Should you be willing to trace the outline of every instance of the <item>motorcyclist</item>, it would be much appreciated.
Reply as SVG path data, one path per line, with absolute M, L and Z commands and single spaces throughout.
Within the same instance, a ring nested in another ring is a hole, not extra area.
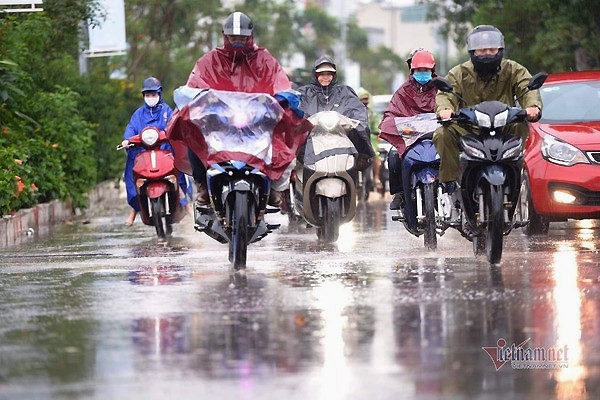
M 511 59 L 504 59 L 504 37 L 500 30 L 490 25 L 481 25 L 474 28 L 467 37 L 467 49 L 471 59 L 451 69 L 446 77 L 453 86 L 453 91 L 464 99 L 466 104 L 460 104 L 457 96 L 451 93 L 439 92 L 436 97 L 435 112 L 441 120 L 447 120 L 461 107 L 473 106 L 483 101 L 496 100 L 513 107 L 517 97 L 527 114 L 527 121 L 536 121 L 541 117 L 542 102 L 539 91 L 528 91 L 527 86 L 531 75 L 525 67 Z M 457 186 L 456 182 L 459 170 L 459 140 L 462 135 L 479 133 L 474 129 L 469 130 L 456 124 L 451 124 L 437 129 L 432 139 L 441 158 L 440 179 L 449 195 L 453 194 Z M 507 127 L 513 134 L 521 136 L 524 144 L 528 133 L 528 125 L 526 121 Z
M 276 96 L 282 105 L 300 113 L 297 109 L 299 98 L 291 89 L 292 85 L 284 70 L 276 59 L 264 48 L 259 47 L 253 40 L 253 24 L 251 20 L 246 14 L 239 12 L 233 12 L 224 21 L 222 29 L 224 45 L 208 52 L 198 59 L 188 79 L 186 86 L 191 88 L 233 91 L 252 93 L 265 93 Z M 197 185 L 198 193 L 197 202 L 200 206 L 210 203 L 206 181 L 206 167 L 194 152 L 190 150 L 179 132 L 177 110 L 168 129 L 168 134 L 177 152 L 187 152 L 192 174 Z M 281 191 L 285 190 L 289 184 L 290 167 L 284 173 L 281 178 L 271 183 L 271 191 L 269 197 L 269 204 L 279 207 L 282 203 L 281 196 Z M 274 150 L 274 158 L 278 154 Z
M 381 117 L 372 107 L 372 98 L 371 93 L 361 86 L 357 92 L 359 99 L 366 107 L 368 116 L 368 125 L 370 133 L 371 144 L 375 153 L 375 157 L 373 157 L 373 180 L 375 188 L 378 191 L 383 190 L 383 184 L 380 179 L 381 160 L 378 155 L 379 147 L 379 125 L 381 121 Z
M 384 114 L 380 126 L 380 130 L 390 135 L 398 135 L 394 117 L 408 117 L 423 113 L 430 113 L 434 112 L 437 90 L 430 80 L 436 76 L 435 71 L 436 63 L 433 54 L 422 48 L 412 51 L 407 60 L 410 71 L 409 79 L 396 90 Z M 392 149 L 388 154 L 388 161 L 390 193 L 393 197 L 390 203 L 390 210 L 396 210 L 402 209 L 404 198 L 402 176 L 402 164 L 400 156 L 405 150 L 404 141 L 398 141 L 395 145 L 396 149 Z
M 126 127 L 123 136 L 122 146 L 127 147 L 129 140 L 132 136 L 138 135 L 145 127 L 154 126 L 159 129 L 164 130 L 173 111 L 170 106 L 166 104 L 162 98 L 162 84 L 156 77 L 149 77 L 143 81 L 141 92 L 145 103 L 137 109 L 132 115 L 130 121 Z M 127 202 L 132 208 L 128 217 L 124 224 L 131 227 L 139 210 L 138 196 L 133 176 L 133 168 L 135 157 L 144 149 L 140 147 L 127 149 L 127 156 L 124 174 L 124 178 L 127 194 Z M 189 193 L 191 189 L 187 183 L 187 179 L 184 174 L 180 173 L 178 179 L 183 193 Z M 163 144 L 160 148 L 172 150 L 170 144 Z M 183 197 L 181 201 L 182 205 L 187 205 L 187 198 Z
M 367 110 L 351 87 L 344 85 L 338 84 L 336 65 L 334 61 L 330 56 L 325 55 L 318 58 L 313 65 L 311 83 L 298 88 L 301 95 L 300 108 L 308 117 L 322 111 L 336 111 L 348 117 L 359 121 L 359 125 L 347 134 L 358 152 L 357 165 L 358 170 L 365 170 L 370 164 L 375 153 L 372 148 L 368 130 L 368 121 Z

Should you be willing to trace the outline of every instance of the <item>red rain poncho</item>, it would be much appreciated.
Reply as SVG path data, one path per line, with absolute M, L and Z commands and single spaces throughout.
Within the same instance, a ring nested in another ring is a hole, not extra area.
M 416 82 L 412 76 L 405 83 L 398 88 L 394 94 L 379 126 L 380 132 L 380 137 L 387 141 L 397 148 L 399 154 L 403 154 L 405 147 L 405 143 L 397 129 L 394 119 L 396 117 L 408 117 L 424 113 L 430 113 L 434 112 L 437 89 L 430 82 L 423 86 Z
M 195 66 L 188 79 L 187 86 L 203 89 L 212 89 L 253 93 L 265 93 L 272 95 L 291 88 L 291 84 L 285 72 L 276 59 L 265 49 L 257 46 L 250 36 L 245 46 L 240 49 L 234 48 L 225 35 L 223 48 L 216 48 L 198 59 Z M 278 179 L 289 164 L 295 158 L 297 149 L 305 142 L 312 125 L 306 119 L 297 117 L 292 110 L 286 108 L 283 118 L 277 125 L 273 133 L 273 158 L 269 170 L 263 172 L 273 180 Z M 174 149 L 176 168 L 190 176 L 192 172 L 187 155 L 187 147 L 191 148 L 207 166 L 207 160 L 203 157 L 204 151 L 198 138 L 197 127 L 189 121 L 189 110 L 187 106 L 180 110 L 175 111 L 167 127 L 167 134 Z M 253 165 L 251 160 L 242 160 L 258 168 L 261 166 Z

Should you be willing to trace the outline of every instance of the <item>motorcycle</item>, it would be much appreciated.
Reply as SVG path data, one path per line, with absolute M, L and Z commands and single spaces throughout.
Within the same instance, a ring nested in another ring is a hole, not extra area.
M 173 153 L 167 149 L 161 149 L 161 145 L 169 142 L 164 131 L 152 126 L 143 129 L 140 133 L 130 138 L 128 146 L 117 145 L 117 150 L 136 147 L 146 149 L 136 155 L 133 166 L 133 174 L 139 201 L 141 219 L 145 225 L 154 226 L 159 239 L 164 239 L 172 234 L 172 224 L 179 222 L 185 215 L 185 211 L 181 203 L 181 199 L 184 195 L 180 190 L 177 178 L 180 172 L 175 168 Z
M 180 112 L 186 124 L 195 126 L 186 139 L 187 143 L 207 166 L 207 184 L 210 202 L 209 206 L 195 206 L 195 229 L 222 243 L 229 245 L 229 259 L 235 270 L 244 269 L 246 265 L 248 245 L 260 240 L 280 226 L 266 223 L 264 217 L 266 213 L 280 211 L 276 209 L 267 209 L 271 180 L 275 179 L 273 163 L 276 159 L 273 143 L 278 140 L 279 150 L 286 144 L 305 138 L 291 132 L 288 138 L 286 129 L 276 126 L 284 117 L 287 124 L 289 118 L 275 98 L 267 94 L 206 90 L 195 96 Z M 295 157 L 295 148 L 288 148 L 291 161 Z
M 389 170 L 387 161 L 388 155 L 392 147 L 391 144 L 384 140 L 380 139 L 378 147 L 378 156 L 381 161 L 381 165 L 379 173 L 380 182 L 381 182 L 383 186 L 380 192 L 381 196 L 384 197 L 386 191 L 389 191 Z
M 492 264 L 497 264 L 501 260 L 503 248 L 503 236 L 508 235 L 512 229 L 524 226 L 526 222 L 515 220 L 515 209 L 518 202 L 521 185 L 521 173 L 523 165 L 523 147 L 521 138 L 505 132 L 511 124 L 525 121 L 527 115 L 525 110 L 520 107 L 511 107 L 499 101 L 485 101 L 474 106 L 459 109 L 450 120 L 441 123 L 457 123 L 466 127 L 476 129 L 479 134 L 469 134 L 461 137 L 460 169 L 458 182 L 460 187 L 457 193 L 462 210 L 462 224 L 457 228 L 463 236 L 472 241 L 475 255 L 486 253 L 488 261 Z M 531 78 L 528 85 L 529 90 L 540 89 L 548 74 L 538 73 Z M 453 93 L 452 85 L 446 79 L 438 77 L 433 79 L 434 85 L 443 92 Z M 454 94 L 465 104 L 464 98 Z
M 347 117 L 335 111 L 323 111 L 310 116 L 309 120 L 314 126 L 307 140 L 304 154 L 300 154 L 297 159 L 291 186 L 293 195 L 292 204 L 292 211 L 298 218 L 302 218 L 310 225 L 317 227 L 317 237 L 324 242 L 334 242 L 339 238 L 339 226 L 353 219 L 356 211 L 357 192 L 356 185 L 357 173 L 355 165 L 358 152 L 347 135 L 348 131 L 358 126 L 359 121 Z
M 403 139 L 405 146 L 405 150 L 400 156 L 402 167 L 402 176 L 404 199 L 402 210 L 391 218 L 395 221 L 401 221 L 408 232 L 418 237 L 423 235 L 425 247 L 429 250 L 435 250 L 437 246 L 437 235 L 443 235 L 448 226 L 443 222 L 450 217 L 451 206 L 447 200 L 442 194 L 442 189 L 439 183 L 439 169 L 440 159 L 432 140 L 433 133 L 438 126 L 436 115 L 432 113 L 424 113 L 409 117 L 398 117 L 394 118 L 397 130 Z

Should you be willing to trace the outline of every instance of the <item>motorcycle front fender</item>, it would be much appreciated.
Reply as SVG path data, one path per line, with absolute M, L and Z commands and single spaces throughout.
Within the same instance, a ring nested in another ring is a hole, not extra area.
M 166 182 L 162 181 L 155 181 L 157 182 L 152 182 L 146 185 L 146 194 L 148 198 L 157 198 L 161 197 L 164 193 L 168 192 L 170 188 L 170 184 Z
M 477 183 L 482 179 L 484 179 L 492 185 L 502 185 L 506 182 L 507 176 L 505 169 L 498 165 L 489 165 L 482 168 L 478 176 Z
M 318 181 L 315 186 L 315 194 L 320 195 L 331 198 L 336 198 L 344 196 L 347 192 L 346 188 L 346 184 L 343 180 L 336 178 L 325 178 Z
M 438 179 L 439 175 L 439 170 L 435 168 L 427 167 L 414 172 L 412 183 L 413 188 L 416 187 L 417 182 L 421 182 L 424 184 L 430 184 L 434 182 Z

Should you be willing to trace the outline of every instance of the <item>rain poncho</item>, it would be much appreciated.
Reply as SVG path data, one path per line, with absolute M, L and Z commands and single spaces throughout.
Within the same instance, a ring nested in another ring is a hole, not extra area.
M 188 79 L 187 86 L 200 89 L 213 89 L 236 92 L 276 94 L 291 89 L 291 83 L 279 63 L 266 49 L 258 47 L 253 41 L 251 35 L 243 48 L 234 48 L 224 35 L 225 46 L 208 52 L 198 60 Z M 299 118 L 291 109 L 284 109 L 284 115 L 275 128 L 273 135 L 273 158 L 269 171 L 263 171 L 273 180 L 277 180 L 295 157 L 296 149 L 305 141 L 312 126 L 306 119 Z M 187 155 L 188 146 L 207 165 L 207 160 L 202 159 L 202 151 L 198 146 L 197 136 L 199 128 L 190 121 L 189 109 L 187 106 L 175 111 L 167 129 L 167 134 L 175 150 L 175 164 L 178 169 L 191 175 L 192 171 Z
M 360 87 L 357 92 L 359 99 L 366 97 L 368 97 L 367 111 L 368 117 L 368 126 L 370 131 L 371 137 L 371 143 L 373 147 L 374 151 L 378 151 L 379 143 L 378 134 L 379 136 L 379 125 L 381 121 L 381 115 L 372 109 L 372 97 L 371 93 L 364 88 Z
M 321 86 L 317 79 L 315 70 L 317 66 L 325 62 L 330 64 L 335 65 L 334 61 L 326 56 L 323 56 L 318 59 L 313 66 L 313 72 L 311 84 L 300 87 L 298 91 L 302 94 L 300 108 L 305 114 L 308 117 L 322 111 L 336 111 L 350 118 L 360 121 L 356 129 L 350 132 L 349 136 L 359 153 L 365 154 L 369 157 L 373 157 L 374 153 L 367 130 L 368 124 L 368 119 L 366 107 L 360 101 L 353 89 L 348 86 L 337 84 L 337 74 L 334 74 L 334 78 L 328 86 Z
M 384 113 L 381 124 L 379 125 L 381 137 L 397 148 L 399 154 L 402 154 L 405 148 L 404 141 L 396 128 L 395 117 L 408 117 L 424 113 L 429 113 L 434 112 L 437 90 L 430 81 L 424 85 L 417 83 L 411 75 L 408 80 L 397 89 L 392 98 L 388 107 Z

